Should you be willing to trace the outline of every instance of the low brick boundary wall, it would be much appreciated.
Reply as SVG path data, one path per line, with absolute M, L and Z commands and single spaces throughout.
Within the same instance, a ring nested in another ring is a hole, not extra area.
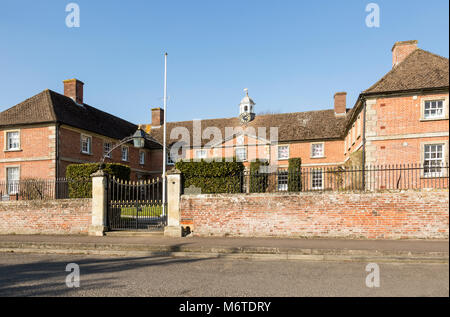
M 87 234 L 91 223 L 92 203 L 92 199 L 65 199 L 63 200 L 46 200 L 16 201 L 0 202 L 0 234 Z
M 417 191 L 362 193 L 307 193 L 237 194 L 195 195 L 182 195 L 181 200 L 181 222 L 184 227 L 189 226 L 195 236 L 237 236 L 258 237 L 271 236 L 286 237 L 388 239 L 418 238 L 437 239 L 449 239 L 449 190 L 440 191 Z

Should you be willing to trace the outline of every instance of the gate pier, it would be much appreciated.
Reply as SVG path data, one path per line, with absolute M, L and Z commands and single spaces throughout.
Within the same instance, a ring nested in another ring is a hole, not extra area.
M 107 181 L 108 175 L 102 170 L 98 170 L 97 172 L 91 175 L 92 179 L 92 215 L 91 224 L 89 228 L 88 234 L 92 236 L 103 236 L 107 229 L 107 224 L 106 220 L 107 216 Z

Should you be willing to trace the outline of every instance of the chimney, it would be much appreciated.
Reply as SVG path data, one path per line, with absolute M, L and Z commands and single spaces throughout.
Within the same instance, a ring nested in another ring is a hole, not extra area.
M 418 40 L 412 40 L 410 41 L 405 41 L 397 42 L 393 45 L 392 50 L 392 67 L 394 67 L 400 63 L 409 55 L 414 51 L 417 49 Z
M 160 108 L 153 108 L 152 111 L 152 126 L 154 127 L 163 125 L 164 121 L 164 110 Z
M 334 96 L 334 107 L 335 115 L 338 116 L 346 115 L 346 97 L 347 93 L 345 92 L 336 92 Z
M 64 95 L 71 98 L 77 103 L 82 105 L 83 103 L 83 87 L 84 83 L 74 78 L 74 79 L 63 80 L 64 86 Z

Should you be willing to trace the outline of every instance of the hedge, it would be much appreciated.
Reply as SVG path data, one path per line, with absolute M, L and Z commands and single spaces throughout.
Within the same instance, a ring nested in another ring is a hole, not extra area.
M 288 162 L 289 162 L 288 173 L 288 191 L 291 192 L 298 192 L 302 190 L 301 168 L 301 158 L 290 158 Z
M 259 169 L 263 166 L 269 166 L 269 162 L 266 160 L 257 160 L 250 163 L 250 192 L 253 193 L 259 193 L 266 192 L 268 185 L 268 174 L 263 172 Z
M 241 192 L 241 179 L 244 166 L 242 162 L 238 162 L 235 158 L 230 162 L 227 162 L 225 158 L 220 161 L 207 161 L 203 160 L 197 161 L 180 161 L 176 162 L 175 166 L 182 174 L 183 188 L 187 188 L 193 185 L 194 186 L 201 189 L 201 192 L 206 194 L 219 193 L 237 193 Z
M 100 166 L 98 163 L 88 163 L 86 164 L 71 164 L 67 166 L 66 173 L 66 179 L 68 180 L 69 194 L 70 198 L 92 198 L 92 183 L 90 175 L 98 171 Z M 113 163 L 105 163 L 104 166 L 104 170 L 107 174 L 115 177 L 122 180 L 129 180 L 131 171 L 129 167 L 125 165 L 121 164 Z

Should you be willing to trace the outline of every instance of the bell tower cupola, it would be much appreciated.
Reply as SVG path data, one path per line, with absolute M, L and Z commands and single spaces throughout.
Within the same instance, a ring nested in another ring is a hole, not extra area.
M 241 121 L 246 122 L 248 122 L 254 119 L 255 113 L 254 115 L 254 110 L 255 102 L 249 97 L 247 88 L 245 88 L 244 91 L 246 95 L 241 101 L 240 104 L 240 115 Z

